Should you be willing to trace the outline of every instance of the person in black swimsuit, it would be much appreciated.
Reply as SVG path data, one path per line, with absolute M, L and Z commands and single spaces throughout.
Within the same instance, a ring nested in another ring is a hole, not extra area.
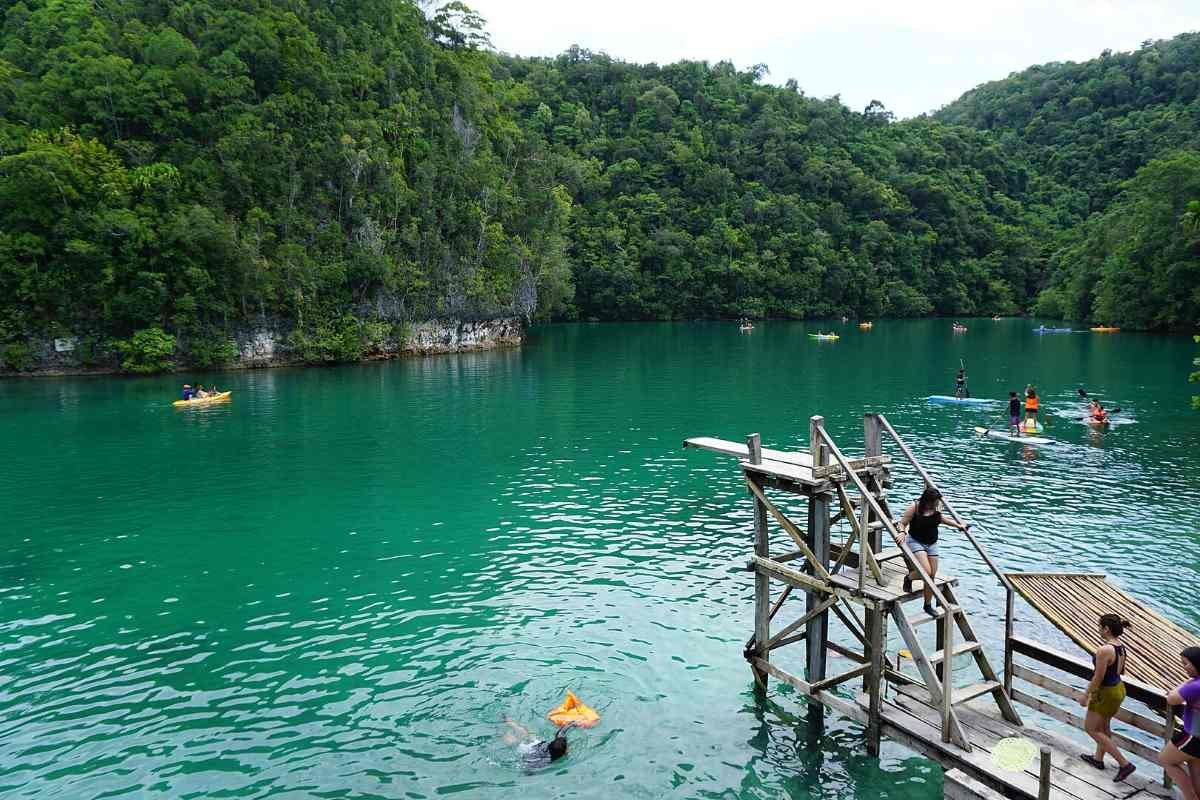
M 573 726 L 569 724 L 558 730 L 554 738 L 549 741 L 538 739 L 525 727 L 506 717 L 505 722 L 507 729 L 503 738 L 506 744 L 516 745 L 525 771 L 532 771 L 543 768 L 565 756 L 569 750 L 565 732 Z
M 936 488 L 926 487 L 919 499 L 906 510 L 897 524 L 898 528 L 906 534 L 908 547 L 913 551 L 914 556 L 931 578 L 935 578 L 938 566 L 938 527 L 943 524 L 963 530 L 970 528 L 969 524 L 963 525 L 949 517 L 943 517 L 940 511 L 941 495 Z M 924 590 L 924 610 L 934 617 L 932 586 L 925 585 Z M 912 592 L 912 582 L 920 573 L 912 572 L 904 578 L 903 587 L 905 593 Z
M 1108 613 L 1101 616 L 1099 620 L 1100 633 L 1105 642 L 1097 651 L 1093 657 L 1095 669 L 1086 691 L 1079 701 L 1087 710 L 1084 725 L 1085 731 L 1096 743 L 1095 755 L 1083 754 L 1081 759 L 1100 770 L 1106 768 L 1103 761 L 1105 754 L 1113 755 L 1119 767 L 1113 781 L 1118 782 L 1127 778 L 1136 768 L 1120 751 L 1112 740 L 1111 721 L 1120 708 L 1126 695 L 1126 689 L 1121 676 L 1126 662 L 1126 645 L 1119 639 L 1129 623 L 1115 614 Z

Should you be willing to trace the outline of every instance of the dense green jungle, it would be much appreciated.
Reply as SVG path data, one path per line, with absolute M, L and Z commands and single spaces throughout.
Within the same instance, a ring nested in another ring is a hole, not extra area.
M 2 0 L 0 8 L 0 360 L 11 371 L 30 367 L 35 337 L 77 336 L 82 361 L 113 358 L 128 372 L 154 372 L 178 363 L 214 367 L 236 356 L 229 331 L 261 319 L 281 322 L 307 361 L 352 361 L 421 319 L 646 320 L 1011 314 L 1024 312 L 1144 330 L 1195 330 L 1200 314 L 1200 37 L 1190 33 L 1082 63 L 1048 63 L 977 88 L 932 114 L 899 121 L 878 101 L 861 110 L 805 95 L 802 80 L 771 84 L 768 67 L 696 62 L 638 65 L 574 47 L 551 59 L 500 55 L 489 44 L 486 21 L 461 2 L 429 7 L 404 0 L 172 0 Z

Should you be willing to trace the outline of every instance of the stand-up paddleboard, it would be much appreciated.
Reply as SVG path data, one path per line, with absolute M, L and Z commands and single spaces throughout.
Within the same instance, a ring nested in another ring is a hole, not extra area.
M 952 403 L 972 405 L 981 405 L 997 403 L 997 400 L 981 398 L 957 398 L 952 396 L 934 395 L 927 398 L 928 402 L 941 403 Z
M 1008 441 L 1029 444 L 1048 444 L 1053 441 L 1047 438 L 1025 435 L 1018 436 L 1010 433 L 1006 430 L 995 430 L 977 426 L 975 428 L 976 433 Z
M 1048 334 L 1069 333 L 1073 332 L 1073 328 L 1036 328 L 1032 329 L 1035 334 Z

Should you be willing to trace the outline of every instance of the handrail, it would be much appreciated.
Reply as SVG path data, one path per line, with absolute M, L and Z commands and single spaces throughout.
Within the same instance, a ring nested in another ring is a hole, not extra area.
M 918 461 L 913 453 L 902 440 L 883 414 L 877 413 L 874 415 L 899 447 L 907 459 L 922 477 L 927 485 L 941 492 L 940 488 L 935 483 L 930 475 Z M 999 568 L 976 537 L 968 530 L 962 531 L 975 548 L 988 567 L 1008 591 L 1015 591 L 1015 587 L 1007 577 Z M 943 494 L 941 498 L 945 507 L 952 517 L 961 524 L 966 525 L 965 521 L 954 509 L 949 499 Z
M 905 539 L 900 536 L 889 514 L 885 513 L 875 496 L 869 491 L 857 472 L 850 468 L 848 460 L 833 441 L 822 425 L 815 425 L 814 430 L 828 448 L 830 452 L 852 479 L 861 495 L 878 517 L 892 536 L 904 555 L 910 566 L 915 568 L 920 576 L 924 586 L 928 587 L 946 613 L 946 620 L 950 619 L 950 605 L 938 588 L 934 580 L 915 558 Z M 861 534 L 859 538 L 860 544 L 860 560 L 866 558 L 861 549 L 864 538 Z

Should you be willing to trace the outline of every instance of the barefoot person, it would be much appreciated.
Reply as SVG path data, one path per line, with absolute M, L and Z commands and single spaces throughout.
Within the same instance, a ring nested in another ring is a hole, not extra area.
M 1165 745 L 1159 755 L 1159 762 L 1173 782 L 1179 787 L 1183 800 L 1200 800 L 1200 647 L 1188 647 L 1181 652 L 1181 663 L 1189 680 L 1167 694 L 1167 703 L 1174 706 L 1183 705 L 1182 730 L 1170 744 Z
M 971 525 L 963 525 L 948 517 L 943 517 L 940 510 L 941 493 L 933 487 L 926 487 L 919 499 L 906 510 L 897 524 L 898 528 L 906 534 L 907 544 L 922 567 L 933 579 L 936 575 L 938 564 L 938 527 L 943 524 L 966 531 Z M 924 609 L 930 616 L 935 616 L 932 600 L 932 586 L 924 585 Z M 904 578 L 903 587 L 906 593 L 912 591 L 912 581 L 919 573 L 912 572 Z
M 1112 741 L 1111 720 L 1119 710 L 1126 696 L 1126 687 L 1121 677 L 1126 663 L 1126 647 L 1120 637 L 1129 623 L 1115 614 L 1108 613 L 1099 618 L 1099 630 L 1104 642 L 1094 656 L 1094 673 L 1080 702 L 1087 710 L 1084 725 L 1085 732 L 1096 742 L 1095 755 L 1083 754 L 1080 758 L 1098 769 L 1105 770 L 1104 757 L 1107 753 L 1116 760 L 1118 767 L 1114 782 L 1124 781 L 1136 768 L 1120 751 Z

